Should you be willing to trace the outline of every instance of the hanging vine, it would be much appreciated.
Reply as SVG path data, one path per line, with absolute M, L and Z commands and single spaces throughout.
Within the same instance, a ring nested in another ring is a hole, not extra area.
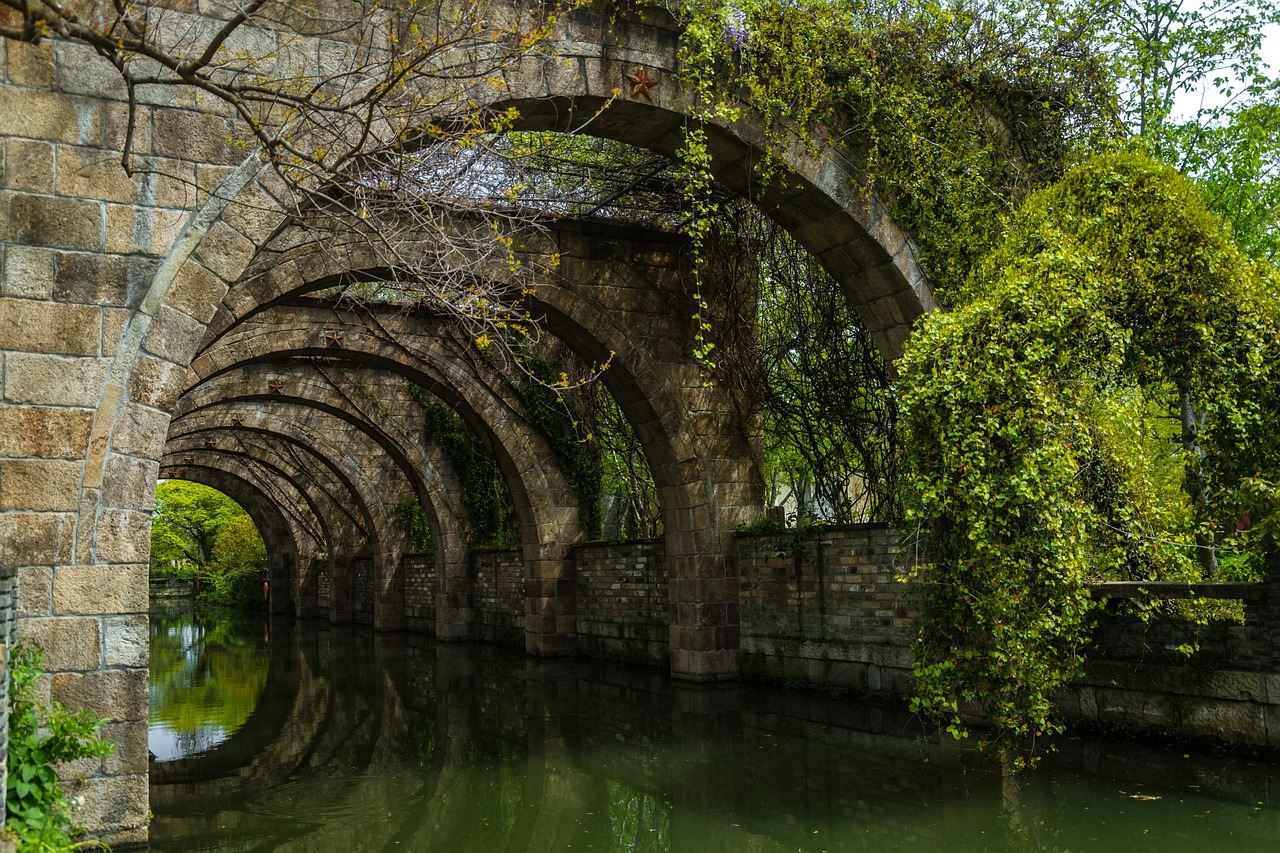
M 441 402 L 432 400 L 423 405 L 425 434 L 427 439 L 438 443 L 453 467 L 462 487 L 462 500 L 470 518 L 472 543 L 479 546 L 505 546 L 518 543 L 519 535 L 513 505 L 497 463 L 472 434 L 458 415 Z

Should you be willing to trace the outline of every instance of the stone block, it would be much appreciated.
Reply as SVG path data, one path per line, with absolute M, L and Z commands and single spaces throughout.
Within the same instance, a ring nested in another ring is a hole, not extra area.
M 1219 701 L 1202 699 L 1187 701 L 1182 708 L 1182 725 L 1185 732 L 1194 736 L 1220 738 L 1231 742 L 1260 745 L 1266 744 L 1268 740 L 1265 711 L 1264 707 L 1248 702 Z
M 0 350 L 57 353 L 72 355 L 98 355 L 101 330 L 101 315 L 99 309 L 81 305 L 67 305 L 16 299 L 0 298 Z
M 148 728 L 147 721 L 112 722 L 104 725 L 101 731 L 102 736 L 117 747 L 115 752 L 102 759 L 102 771 L 104 775 L 145 774 L 149 771 L 148 752 Z
M 264 240 L 277 230 L 285 214 L 274 198 L 252 183 L 249 188 L 242 192 L 224 211 L 222 220 L 241 234 L 251 238 Z
M 55 188 L 58 195 L 86 199 L 97 199 L 120 203 L 132 203 L 140 201 L 140 179 L 126 174 L 116 153 L 99 148 L 86 148 L 68 145 L 60 145 L 58 151 Z
M 153 111 L 153 151 L 161 156 L 175 159 L 190 160 L 202 163 L 230 165 L 240 162 L 246 153 L 228 141 L 231 128 L 225 119 L 199 112 L 161 107 Z
M 70 794 L 84 797 L 84 806 L 77 819 L 83 824 L 94 827 L 95 836 L 119 849 L 131 842 L 146 841 L 146 827 L 148 812 L 148 778 L 146 773 L 91 778 L 73 787 Z
M 53 585 L 53 612 L 58 615 L 85 615 L 146 613 L 148 608 L 148 572 L 145 564 L 126 566 L 60 566 L 54 570 Z
M 110 506 L 150 511 L 154 505 L 155 487 L 158 477 L 158 462 L 149 459 L 112 453 L 106 459 L 102 491 L 103 501 Z
M 196 255 L 203 265 L 226 281 L 236 281 L 252 258 L 257 248 L 252 241 L 222 222 L 216 222 L 204 237 L 196 251 Z
M 72 97 L 58 93 L 11 87 L 0 87 L 0 115 L 5 116 L 6 132 L 9 136 L 74 144 L 100 145 L 103 137 L 103 104 L 95 99 Z
M 106 251 L 110 253 L 166 256 L 188 222 L 189 214 L 186 210 L 109 204 L 106 209 Z
M 79 673 L 60 673 L 53 676 L 51 682 L 51 696 L 72 708 L 86 708 L 113 721 L 146 720 L 149 698 L 146 668 L 138 668 Z
M 213 318 L 227 289 L 224 281 L 204 267 L 194 262 L 188 262 L 180 269 L 171 286 L 166 298 L 166 304 L 206 324 Z
M 96 532 L 96 555 L 98 560 L 107 563 L 145 563 L 149 557 L 151 516 L 149 512 L 113 508 L 103 510 L 99 515 Z
M 1267 743 L 1273 747 L 1280 747 L 1280 705 L 1272 705 L 1265 708 L 1265 720 L 1267 735 Z
M 5 153 L 4 184 L 6 189 L 47 193 L 52 192 L 54 184 L 54 146 L 46 142 L 13 138 L 7 141 Z
M 77 460 L 41 459 L 0 460 L 0 511 L 22 510 L 37 511 L 74 511 L 78 506 L 80 481 L 83 465 Z
M 132 155 L 131 167 L 144 167 L 155 159 L 148 156 L 152 149 L 152 111 L 139 100 L 134 113 L 134 122 L 130 144 L 130 151 Z M 123 152 L 129 129 L 129 105 L 120 103 L 106 103 L 104 113 L 105 148 L 114 152 Z
M 56 266 L 54 285 L 54 296 L 58 302 L 135 307 L 139 304 L 147 291 L 159 264 L 157 260 L 116 255 L 58 252 L 55 258 Z
M 204 333 L 204 324 L 192 317 L 168 306 L 162 306 L 151 324 L 144 341 L 144 346 L 147 351 L 164 359 L 179 364 L 189 363 Z
M 0 565 L 17 566 L 57 564 L 61 556 L 61 533 L 62 515 L 55 513 L 32 513 L 9 513 L 0 515 Z
M 100 633 L 100 621 L 96 618 L 56 618 L 25 619 L 18 623 L 18 632 L 21 637 L 36 641 L 45 650 L 46 670 L 51 673 L 73 671 L 90 671 L 99 669 L 102 665 L 102 647 Z
M 102 249 L 105 214 L 102 204 L 98 202 L 6 191 L 0 194 L 0 240 L 28 245 L 91 251 Z
M 48 299 L 52 295 L 54 275 L 54 251 L 46 248 L 12 245 L 5 247 L 3 275 L 0 275 L 0 296 L 36 299 Z
M 107 666 L 146 667 L 148 662 L 149 646 L 149 629 L 148 616 L 143 614 L 116 617 L 108 616 L 105 620 L 105 661 Z
M 38 44 L 33 44 L 9 40 L 7 47 L 7 80 L 17 86 L 47 89 L 53 88 L 55 84 L 54 50 L 52 41 L 47 39 Z
M 176 403 L 185 386 L 185 369 L 167 360 L 141 354 L 135 361 L 128 383 L 129 396 L 131 400 L 161 409 L 170 410 Z
M 65 92 L 93 97 L 120 100 L 127 98 L 127 90 L 122 77 L 115 67 L 89 46 L 77 42 L 59 41 L 57 45 L 58 79 L 59 88 Z
M 0 405 L 0 457 L 82 458 L 86 450 L 94 412 L 85 409 Z
M 53 568 L 45 566 L 22 567 L 18 572 L 18 617 L 38 617 L 52 615 L 52 586 Z
M 148 458 L 158 457 L 162 449 L 169 426 L 170 416 L 166 411 L 131 402 L 122 407 L 118 415 L 113 429 L 112 442 L 112 450 L 119 453 Z M 125 504 L 111 504 L 115 506 L 128 506 Z
M 109 361 L 92 357 L 67 357 L 56 355 L 20 353 L 9 353 L 5 360 L 3 386 L 5 400 L 16 403 L 41 404 L 93 408 L 101 396 Z

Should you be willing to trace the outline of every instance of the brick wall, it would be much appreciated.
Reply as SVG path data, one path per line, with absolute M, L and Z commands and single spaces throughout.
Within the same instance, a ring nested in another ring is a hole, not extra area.
M 471 558 L 473 584 L 473 627 L 475 638 L 485 641 L 513 645 L 523 645 L 525 608 L 524 583 L 524 563 L 520 549 L 487 549 L 474 551 Z
M 350 575 L 352 601 L 351 606 L 354 621 L 360 624 L 373 624 L 374 610 L 374 563 L 370 557 L 352 559 L 349 571 Z
M 809 535 L 738 536 L 733 543 L 740 576 L 741 657 L 744 674 L 891 696 L 909 695 L 912 641 L 917 613 L 911 602 L 911 587 L 896 580 L 911 562 L 911 555 L 901 552 L 896 532 L 876 524 L 828 528 Z M 1167 732 L 1177 736 L 1217 738 L 1241 743 L 1280 745 L 1280 559 L 1269 562 L 1270 579 L 1261 598 L 1247 605 L 1245 624 L 1213 623 L 1202 625 L 1170 619 L 1137 620 L 1109 610 L 1100 615 L 1087 665 L 1076 682 L 1058 695 L 1059 706 L 1069 719 L 1097 724 Z M 1188 659 L 1175 648 L 1184 643 L 1198 643 L 1202 650 Z
M 594 657 L 652 662 L 664 661 L 667 656 L 671 620 L 664 544 L 661 539 L 579 545 L 571 555 L 575 564 L 577 592 L 577 627 L 580 652 Z
M 910 650 L 915 614 L 910 601 L 910 588 L 897 580 L 906 569 L 907 559 L 899 550 L 897 533 L 883 525 L 862 524 L 827 528 L 810 535 L 737 536 L 733 544 L 739 573 L 742 669 L 749 675 L 791 679 L 871 691 L 903 694 L 909 690 Z
M 433 634 L 435 622 L 435 559 L 433 554 L 414 553 L 403 555 L 401 562 L 401 572 L 404 578 L 405 593 L 406 627 L 411 631 Z

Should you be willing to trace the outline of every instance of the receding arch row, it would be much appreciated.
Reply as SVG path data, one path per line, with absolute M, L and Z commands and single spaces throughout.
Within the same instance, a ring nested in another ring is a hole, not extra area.
M 299 531 L 282 511 L 279 503 L 263 492 L 262 487 L 233 469 L 194 464 L 194 456 L 193 462 L 182 465 L 182 478 L 214 488 L 233 499 L 246 511 L 264 539 L 273 543 L 274 547 L 268 554 L 268 575 L 271 593 L 270 612 L 280 614 L 293 613 L 294 600 L 291 582 L 294 567 L 299 559 L 298 543 Z M 162 477 L 169 473 L 162 469 Z
M 284 421 L 323 422 L 309 432 L 315 449 L 324 457 L 350 457 L 356 468 L 370 474 L 379 469 L 374 486 L 362 490 L 365 502 L 381 502 L 375 527 L 387 528 L 387 544 L 372 555 L 382 583 L 399 596 L 410 579 L 402 576 L 401 557 L 415 549 L 403 540 L 387 506 L 394 499 L 413 499 L 423 508 L 432 531 L 435 576 L 450 590 L 427 612 L 410 602 L 405 616 L 420 627 L 433 624 L 438 635 L 458 638 L 469 636 L 469 607 L 464 590 L 457 589 L 466 579 L 465 511 L 457 500 L 460 490 L 450 464 L 438 448 L 424 446 L 419 422 L 417 430 L 393 417 L 395 408 L 353 407 L 350 396 L 335 398 L 333 381 L 341 377 L 318 375 L 314 365 L 303 363 L 268 363 L 233 369 L 202 385 L 184 399 L 170 434 L 180 437 L 194 421 L 200 429 L 221 429 L 231 442 L 252 426 L 269 422 L 281 430 L 298 429 Z M 390 615 L 380 612 L 375 624 L 386 629 L 400 626 Z M 267 382 L 283 378 L 281 393 L 263 392 Z M 356 387 L 369 381 L 367 370 L 348 379 Z M 349 435 L 343 446 L 334 447 L 326 437 Z M 399 402 L 416 411 L 417 404 L 410 395 Z
M 375 446 L 360 429 L 346 428 L 325 412 L 305 411 L 286 405 L 237 407 L 234 400 L 224 405 L 210 408 L 175 421 L 169 443 L 170 457 L 200 449 L 221 454 L 254 472 L 266 468 L 271 476 L 287 479 L 295 490 L 304 494 L 315 519 L 325 530 L 327 558 L 342 556 L 344 561 L 335 570 L 336 591 L 330 616 L 336 621 L 368 621 L 386 628 L 404 627 L 403 580 L 399 574 L 399 558 L 405 547 L 389 508 L 390 496 L 407 493 L 410 488 L 392 465 L 379 465 Z M 360 560 L 369 590 L 353 599 L 351 590 L 340 585 L 349 580 L 350 561 Z M 239 422 L 228 426 L 231 417 Z
M 548 327 L 583 358 L 601 361 L 616 353 L 604 380 L 638 430 L 659 485 L 673 576 L 728 579 L 722 555 L 725 534 L 759 511 L 753 463 L 744 431 L 732 416 L 736 408 L 723 392 L 707 386 L 706 377 L 690 357 L 689 318 L 694 310 L 679 273 L 685 259 L 681 237 L 659 234 L 655 239 L 614 241 L 617 251 L 600 258 L 584 235 L 556 232 L 559 240 L 541 247 L 547 255 L 560 251 L 571 274 L 541 288 L 533 309 L 548 317 Z M 337 325 L 337 313 L 298 323 L 302 306 L 283 304 L 287 298 L 352 272 L 335 267 L 335 254 L 327 248 L 290 256 L 291 273 L 281 275 L 279 264 L 228 293 L 229 304 L 244 298 L 242 319 L 232 321 L 230 308 L 224 314 L 227 334 L 209 344 L 193 364 L 192 382 L 218 374 L 232 364 L 287 353 L 294 357 L 333 357 L 324 335 L 331 332 L 341 338 L 342 358 L 374 346 L 378 365 L 402 370 L 406 336 L 422 336 L 422 328 L 408 328 L 402 311 L 386 309 L 394 335 L 382 335 L 354 311 L 344 313 L 347 324 Z M 352 247 L 342 260 L 380 261 L 375 250 Z M 308 274 L 323 276 L 316 284 L 295 274 L 305 262 Z M 705 584 L 687 586 L 704 605 Z M 248 308 L 260 298 L 271 308 Z M 726 624 L 708 627 L 724 636 Z M 437 336 L 430 337 L 428 347 L 438 349 Z M 676 625 L 686 631 L 705 626 Z M 678 612 L 697 613 L 693 607 Z

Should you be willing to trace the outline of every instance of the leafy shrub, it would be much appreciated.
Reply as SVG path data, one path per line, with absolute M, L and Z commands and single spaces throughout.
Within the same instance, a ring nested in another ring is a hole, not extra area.
M 11 692 L 7 770 L 8 783 L 6 801 L 7 827 L 19 840 L 21 850 L 55 853 L 91 848 L 106 849 L 100 842 L 79 842 L 72 840 L 84 830 L 75 823 L 76 798 L 69 797 L 59 784 L 55 765 L 79 759 L 106 755 L 113 751 L 113 746 L 98 735 L 103 719 L 88 710 L 72 711 L 56 701 L 42 702 L 37 695 L 44 665 L 44 651 L 34 642 L 22 641 L 13 648 L 10 662 Z

